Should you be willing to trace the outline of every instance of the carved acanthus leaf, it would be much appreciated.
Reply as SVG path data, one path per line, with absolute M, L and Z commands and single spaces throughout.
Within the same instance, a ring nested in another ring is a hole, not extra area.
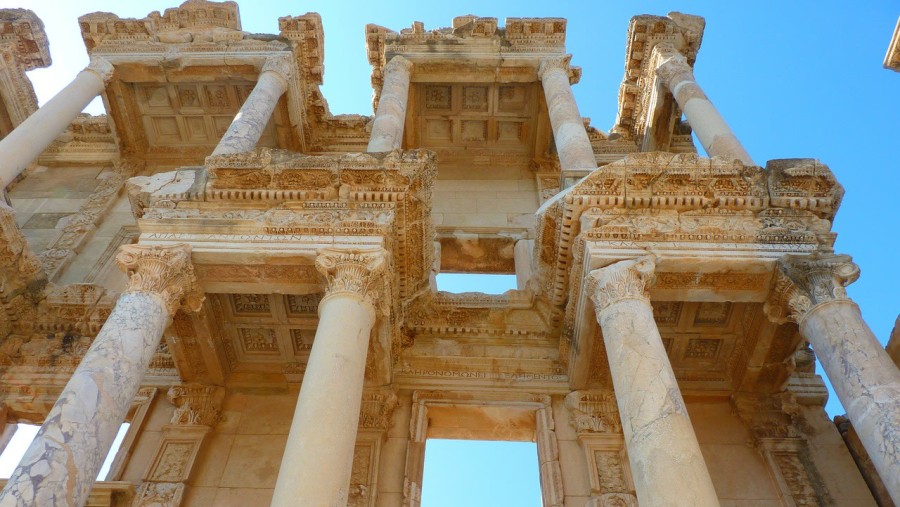
M 578 433 L 622 433 L 622 428 L 615 396 L 612 391 L 574 391 L 565 397 L 565 402 L 571 413 L 571 421 Z
M 322 249 L 316 259 L 315 266 L 324 277 L 326 282 L 325 299 L 338 294 L 354 294 L 362 297 L 377 307 L 378 295 L 383 288 L 383 274 L 386 262 L 386 254 L 383 249 L 371 250 L 350 250 Z
M 613 303 L 623 299 L 641 299 L 649 302 L 649 290 L 655 278 L 655 256 L 651 254 L 635 259 L 621 261 L 606 267 L 591 271 L 589 277 L 597 283 L 591 297 L 598 313 Z
M 171 316 L 183 305 L 191 311 L 198 311 L 205 297 L 198 284 L 191 261 L 191 247 L 186 244 L 167 246 L 123 245 L 116 257 L 116 262 L 129 278 L 126 292 L 148 292 L 160 295 L 164 300 L 168 311 Z
M 816 305 L 831 301 L 849 299 L 845 287 L 858 279 L 860 272 L 859 268 L 852 260 L 850 256 L 845 255 L 817 254 L 807 256 L 795 255 L 786 255 L 779 263 L 773 288 L 765 307 L 767 314 L 773 321 L 782 323 L 790 319 L 799 323 Z

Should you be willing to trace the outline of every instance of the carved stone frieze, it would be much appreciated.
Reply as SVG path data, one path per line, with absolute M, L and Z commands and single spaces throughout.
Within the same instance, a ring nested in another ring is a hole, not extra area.
M 115 261 L 129 277 L 127 292 L 147 292 L 156 294 L 163 298 L 171 316 L 183 305 L 192 311 L 197 311 L 204 298 L 196 279 L 190 257 L 190 247 L 184 244 L 171 246 L 123 245 Z
M 359 423 L 359 428 L 387 430 L 390 426 L 392 414 L 398 403 L 397 395 L 391 390 L 382 390 L 380 391 L 367 391 L 363 393 Z

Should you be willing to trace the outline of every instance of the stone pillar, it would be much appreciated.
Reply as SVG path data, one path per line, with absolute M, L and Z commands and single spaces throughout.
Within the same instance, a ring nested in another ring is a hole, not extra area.
M 718 500 L 671 366 L 654 319 L 649 297 L 649 289 L 654 277 L 655 260 L 652 255 L 632 260 L 625 260 L 591 272 L 589 276 L 596 285 L 592 297 L 605 344 L 638 502 L 642 507 L 661 506 L 718 506 Z
M 740 160 L 746 165 L 756 165 L 738 139 L 695 80 L 692 70 L 685 57 L 675 50 L 661 50 L 659 62 L 655 70 L 657 75 L 671 92 L 703 146 L 709 156 Z M 655 50 L 660 51 L 660 45 Z
M 0 496 L 0 506 L 79 506 L 84 505 L 103 462 L 138 390 L 143 376 L 173 315 L 184 301 L 195 309 L 203 299 L 197 291 L 188 245 L 153 247 L 140 245 L 122 246 L 115 260 L 129 275 L 128 286 L 64 389 Z
M 410 74 L 413 64 L 402 56 L 395 56 L 385 65 L 383 85 L 374 120 L 369 143 L 367 148 L 367 152 L 387 152 L 401 147 L 405 121 L 409 91 Z
M 812 346 L 873 463 L 895 503 L 900 504 L 900 372 L 862 318 L 859 307 L 847 297 L 845 286 L 858 279 L 859 269 L 848 255 L 815 254 L 810 256 L 788 255 L 780 262 L 780 271 L 784 276 L 776 285 L 775 292 L 780 301 L 778 306 L 786 306 L 790 311 L 789 318 L 797 322 L 802 335 Z M 769 309 L 770 317 L 780 320 L 773 314 L 770 301 Z
M 213 152 L 212 156 L 248 152 L 255 148 L 269 120 L 280 97 L 287 91 L 291 72 L 290 60 L 286 57 L 269 57 L 264 64 L 256 84 Z
M 579 170 L 594 170 L 597 166 L 592 147 L 584 126 L 584 121 L 579 112 L 569 81 L 569 63 L 571 55 L 561 57 L 547 58 L 541 62 L 538 73 L 542 83 L 557 151 L 560 161 L 562 171 Z
M 326 278 L 326 291 L 319 307 L 319 321 L 277 480 L 271 506 L 278 507 L 299 505 L 320 506 L 346 506 L 363 389 L 365 366 L 370 334 L 376 318 L 376 303 L 379 299 L 385 260 L 384 250 L 348 251 L 325 249 L 317 256 L 316 267 Z
M 533 274 L 533 268 L 532 255 L 534 248 L 534 240 L 517 240 L 514 246 L 514 261 L 517 286 L 517 290 L 523 290 L 527 288 L 527 285 Z
M 58 93 L 54 97 L 25 120 L 0 142 L 0 158 L 3 162 L 0 166 L 0 184 L 3 188 L 10 183 L 63 132 L 84 108 L 105 89 L 105 85 L 113 75 L 113 66 L 104 58 L 92 57 L 89 65 L 77 75 L 73 81 Z

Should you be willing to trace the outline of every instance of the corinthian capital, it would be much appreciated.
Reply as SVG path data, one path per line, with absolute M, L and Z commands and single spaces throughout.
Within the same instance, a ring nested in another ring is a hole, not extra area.
M 386 262 L 384 250 L 352 250 L 324 249 L 319 252 L 315 263 L 316 267 L 326 280 L 325 298 L 340 294 L 352 294 L 360 296 L 369 302 L 374 306 L 379 292 L 383 285 L 382 278 Z
M 275 56 L 271 56 L 266 59 L 261 69 L 260 74 L 267 72 L 273 72 L 276 74 L 286 82 L 289 82 L 292 71 L 292 66 L 290 58 L 291 53 L 285 53 L 285 55 Z
M 408 73 L 412 70 L 414 64 L 404 57 L 399 55 L 392 58 L 384 67 L 384 72 L 385 74 L 389 73 L 398 72 L 398 71 Z
M 91 56 L 89 65 L 84 70 L 92 73 L 98 76 L 104 83 L 108 83 L 112 76 L 114 71 L 114 67 L 109 61 L 101 57 Z
M 655 57 L 657 58 L 656 73 L 664 82 L 669 89 L 673 88 L 676 83 L 686 80 L 694 80 L 692 69 L 688 63 L 686 57 L 670 45 L 660 44 L 654 48 Z
M 545 73 L 552 70 L 561 70 L 568 76 L 570 68 L 571 54 L 567 54 L 565 55 L 553 56 L 544 58 L 541 62 L 538 69 L 538 78 L 542 80 Z
M 809 256 L 793 255 L 786 255 L 779 262 L 774 287 L 765 308 L 768 315 L 773 321 L 782 323 L 791 320 L 799 323 L 809 311 L 819 304 L 831 301 L 849 299 L 845 287 L 858 279 L 860 272 L 859 268 L 848 255 L 830 255 L 814 254 Z
M 655 256 L 651 254 L 634 259 L 621 261 L 606 267 L 591 271 L 589 278 L 596 284 L 591 297 L 598 313 L 617 301 L 625 299 L 639 299 L 649 302 L 649 290 L 655 278 Z
M 190 246 L 186 244 L 168 246 L 126 245 L 121 247 L 116 257 L 116 262 L 129 278 L 126 292 L 147 292 L 156 294 L 163 298 L 170 316 L 174 314 L 182 304 L 192 311 L 198 311 L 204 298 L 196 279 L 190 255 L 191 251 Z

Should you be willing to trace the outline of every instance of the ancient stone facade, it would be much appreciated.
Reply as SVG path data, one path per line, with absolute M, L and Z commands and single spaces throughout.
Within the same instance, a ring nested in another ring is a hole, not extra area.
M 322 95 L 323 30 L 318 14 L 282 17 L 275 36 L 243 32 L 236 3 L 193 0 L 137 20 L 97 12 L 78 19 L 91 64 L 40 110 L 23 70 L 50 64 L 41 22 L 27 10 L 0 11 L 0 174 L 9 196 L 0 206 L 3 267 L 0 288 L 0 404 L 4 446 L 19 421 L 43 426 L 0 495 L 0 505 L 206 506 L 210 505 L 419 506 L 425 456 L 428 438 L 536 441 L 544 506 L 887 505 L 900 499 L 900 371 L 876 340 L 844 288 L 860 275 L 849 256 L 834 253 L 832 224 L 844 191 L 827 166 L 813 159 L 754 161 L 692 74 L 704 30 L 703 18 L 682 14 L 634 17 L 627 31 L 625 68 L 616 123 L 607 135 L 582 118 L 571 88 L 582 74 L 566 54 L 566 19 L 457 17 L 444 29 L 364 27 L 374 95 L 373 116 L 331 114 Z M 500 295 L 437 292 L 434 277 L 439 272 L 516 274 L 519 287 Z M 817 356 L 848 413 L 838 429 L 822 410 L 828 392 L 813 367 Z M 131 423 L 106 480 L 94 481 L 121 423 Z M 78 114 L 97 94 L 103 96 L 107 116 Z M 707 156 L 697 154 L 693 132 Z

